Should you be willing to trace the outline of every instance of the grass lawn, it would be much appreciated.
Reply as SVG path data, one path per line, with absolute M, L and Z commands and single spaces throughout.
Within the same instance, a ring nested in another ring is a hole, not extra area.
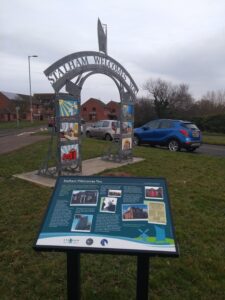
M 26 121 L 24 120 L 19 122 L 19 126 L 17 126 L 17 121 L 15 120 L 16 121 L 4 122 L 0 122 L 0 129 L 12 129 L 21 128 L 36 127 L 44 125 L 48 126 L 47 125 L 47 121 L 35 121 L 35 120 L 31 123 L 30 121 Z
M 203 138 L 203 143 L 218 145 L 225 145 L 225 134 L 219 133 L 213 133 L 207 132 L 203 132 L 202 136 Z
M 224 299 L 225 275 L 225 241 L 224 237 L 225 187 L 224 183 L 225 175 L 225 158 L 220 158 L 186 152 L 172 153 L 166 150 L 147 147 L 137 147 L 134 151 L 135 156 L 144 157 L 145 161 L 132 165 L 125 166 L 109 172 L 125 172 L 135 176 L 166 177 L 168 184 L 177 239 L 180 247 L 180 258 L 150 258 L 150 280 L 149 285 L 151 299 L 155 300 L 170 299 L 174 300 L 183 299 Z M 0 283 L 1 299 L 30 299 L 66 299 L 66 255 L 62 253 L 36 253 L 32 248 L 51 194 L 51 189 L 37 186 L 11 176 L 20 172 L 33 170 L 38 168 L 46 152 L 48 141 L 43 141 L 8 154 L 0 155 L 0 189 L 1 193 L 0 226 L 1 237 L 0 242 Z M 135 299 L 136 271 L 136 257 L 127 256 L 99 255 L 81 254 L 81 265 L 82 299 L 108 300 L 112 299 L 121 300 Z M 84 139 L 82 146 L 83 152 L 83 159 L 101 155 L 106 146 L 106 142 L 92 139 Z

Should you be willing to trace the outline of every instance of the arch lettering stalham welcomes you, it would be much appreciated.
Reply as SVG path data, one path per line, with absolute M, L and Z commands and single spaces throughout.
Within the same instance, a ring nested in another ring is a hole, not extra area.
M 132 145 L 134 114 L 134 105 L 138 88 L 131 76 L 121 64 L 107 54 L 107 29 L 104 29 L 99 19 L 98 22 L 99 52 L 93 51 L 87 51 L 77 52 L 64 57 L 54 63 L 44 71 L 56 94 L 56 121 L 58 132 L 58 161 L 56 171 L 57 174 L 64 174 L 68 171 L 70 173 L 82 173 L 82 166 L 80 146 L 81 142 L 80 135 L 80 113 L 81 93 L 84 83 L 88 77 L 97 74 L 103 74 L 111 78 L 117 86 L 119 92 L 121 104 L 120 123 L 120 132 L 118 128 L 116 134 L 120 137 L 119 142 L 114 141 L 107 152 L 103 155 L 103 159 L 120 162 L 125 160 L 132 159 Z M 65 108 L 73 110 L 74 115 L 70 114 L 66 116 L 61 108 Z M 48 162 L 45 165 L 40 173 L 45 174 L 49 174 Z M 74 135 L 66 141 L 65 137 L 69 131 Z M 68 94 L 61 93 L 61 89 L 65 89 Z
M 65 86 L 67 82 L 87 72 L 91 72 L 93 74 L 99 73 L 104 74 L 114 79 L 120 83 L 130 95 L 134 101 L 138 90 L 138 89 L 134 81 L 130 75 L 123 66 L 114 59 L 107 55 L 99 52 L 91 51 L 84 51 L 71 54 L 57 61 L 44 71 L 44 72 L 51 84 L 55 91 L 58 92 Z

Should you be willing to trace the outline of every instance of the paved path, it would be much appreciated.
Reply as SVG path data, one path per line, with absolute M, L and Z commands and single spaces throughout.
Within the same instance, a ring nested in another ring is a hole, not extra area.
M 34 133 L 40 131 L 40 128 L 27 128 L 23 130 L 14 129 L 16 130 L 11 130 L 7 132 L 0 131 L 0 154 L 7 153 L 16 150 L 20 148 L 31 144 L 39 141 L 44 140 L 49 138 L 49 136 L 43 135 L 31 135 Z
M 105 161 L 100 158 L 102 157 L 96 157 L 96 158 L 85 160 L 82 163 L 82 175 L 84 176 L 88 176 L 100 173 L 100 172 L 111 169 L 120 167 L 128 164 L 132 164 L 143 161 L 144 159 L 142 158 L 134 157 L 132 161 L 126 161 L 121 163 L 117 163 L 110 161 Z M 56 179 L 52 178 L 45 177 L 37 174 L 38 170 L 31 172 L 19 174 L 13 176 L 30 182 L 49 187 L 54 187 Z

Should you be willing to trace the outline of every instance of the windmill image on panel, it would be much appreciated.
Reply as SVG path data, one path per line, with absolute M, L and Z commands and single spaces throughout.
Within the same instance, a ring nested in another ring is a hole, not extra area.
M 147 230 L 143 231 L 140 229 L 138 229 L 141 234 L 142 235 L 138 236 L 144 240 L 147 240 L 149 236 L 146 234 L 149 230 L 150 229 L 145 229 Z

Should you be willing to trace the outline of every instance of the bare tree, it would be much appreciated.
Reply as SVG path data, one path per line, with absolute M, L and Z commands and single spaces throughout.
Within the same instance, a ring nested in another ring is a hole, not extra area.
M 211 91 L 202 96 L 201 100 L 197 101 L 195 105 L 195 111 L 197 116 L 211 116 L 216 115 L 225 114 L 225 91 Z
M 161 79 L 153 80 L 150 79 L 145 83 L 143 88 L 147 91 L 150 97 L 153 96 L 153 101 L 155 110 L 157 117 L 161 118 L 162 117 L 166 117 L 168 112 L 169 101 L 172 93 L 172 88 L 171 84 Z
M 192 96 L 189 91 L 189 87 L 187 84 L 181 83 L 183 84 L 175 85 L 173 86 L 173 90 L 169 105 L 171 114 L 173 117 L 180 118 L 185 118 L 189 119 L 191 117 L 193 109 L 194 102 L 194 98 Z
M 167 117 L 182 117 L 187 115 L 194 101 L 194 100 L 189 91 L 189 86 L 186 84 L 174 85 L 169 82 L 160 79 L 154 80 L 149 79 L 144 85 L 144 90 L 148 91 L 149 97 L 153 97 L 154 108 L 158 118 Z
M 138 127 L 148 122 L 150 121 L 148 120 L 155 119 L 156 117 L 156 116 L 153 103 L 150 99 L 146 98 L 140 98 L 142 99 L 137 99 L 137 102 L 135 103 L 134 116 L 135 123 L 135 127 Z

